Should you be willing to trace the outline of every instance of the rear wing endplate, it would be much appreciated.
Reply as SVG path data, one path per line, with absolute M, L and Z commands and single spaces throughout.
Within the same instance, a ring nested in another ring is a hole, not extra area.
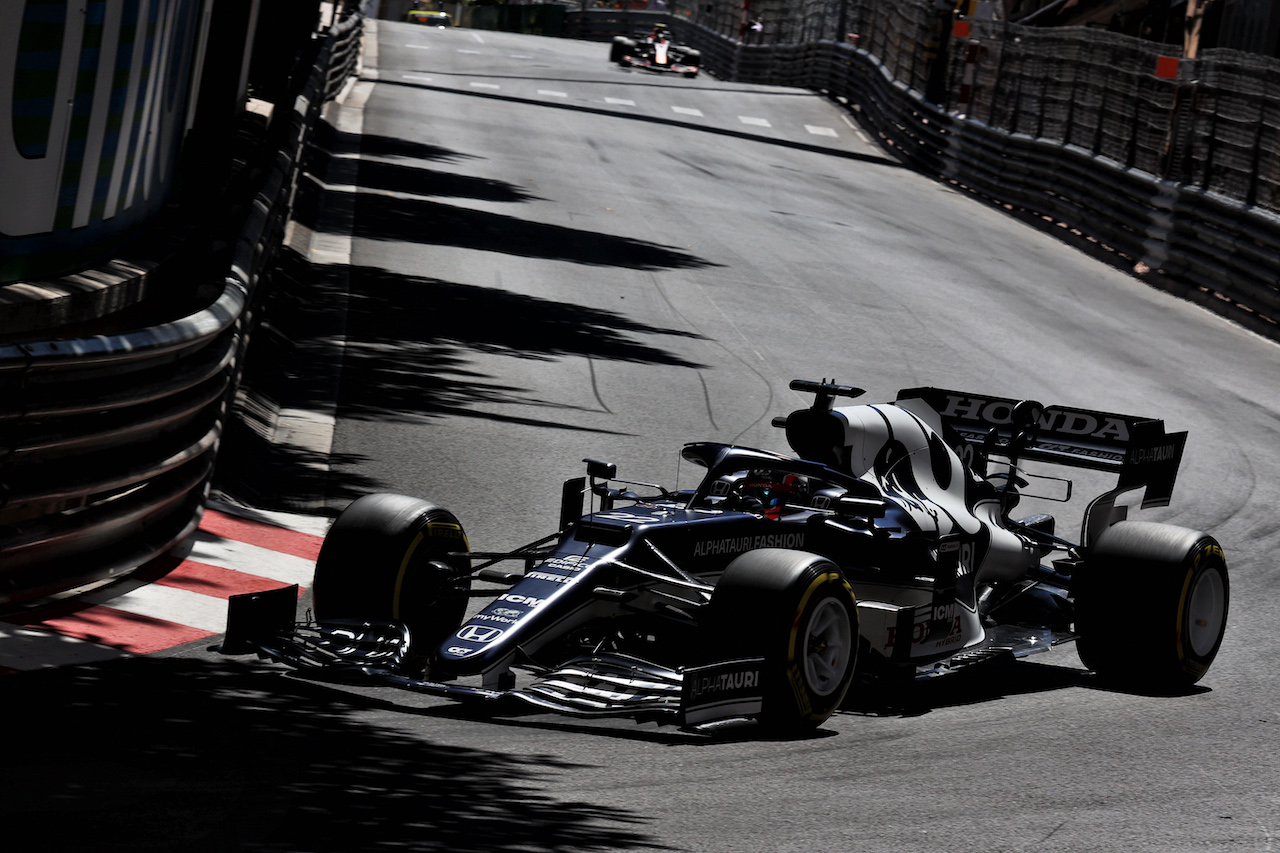
M 981 472 L 989 455 L 1014 456 L 1067 466 L 1117 473 L 1117 492 L 1146 486 L 1142 507 L 1164 506 L 1169 503 L 1183 453 L 1187 432 L 1165 433 L 1163 420 L 1057 406 L 1036 406 L 1041 415 L 1028 428 L 1014 422 L 1013 413 L 1020 400 L 925 387 L 900 390 L 895 403 L 911 411 L 918 400 L 938 415 L 951 440 L 958 438 L 962 445 L 958 449 L 975 470 Z M 1014 442 L 1019 433 L 1024 434 L 1022 442 Z

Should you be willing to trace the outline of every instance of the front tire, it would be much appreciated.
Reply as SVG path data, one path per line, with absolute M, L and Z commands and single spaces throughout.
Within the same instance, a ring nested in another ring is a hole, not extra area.
M 739 556 L 728 566 L 714 589 L 705 622 L 709 644 L 722 659 L 737 657 L 764 657 L 762 680 L 764 699 L 759 719 L 762 726 L 781 733 L 792 733 L 814 728 L 829 718 L 845 699 L 854 671 L 859 640 L 856 603 L 852 590 L 835 564 L 815 554 L 777 549 L 760 549 Z
M 611 46 L 610 61 L 625 66 L 629 64 L 627 57 L 633 53 L 636 47 L 636 42 L 623 36 L 615 36 Z
M 377 494 L 360 497 L 343 511 L 326 534 L 316 565 L 314 586 L 315 612 L 318 622 L 336 619 L 393 620 L 406 624 L 410 632 L 411 667 L 424 662 L 441 642 L 460 626 L 465 615 L 470 593 L 470 559 L 451 555 L 470 550 L 462 526 L 451 512 L 425 500 L 394 494 Z
M 1104 530 L 1072 581 L 1078 650 L 1083 663 L 1105 682 L 1158 692 L 1178 692 L 1189 688 L 1204 676 L 1219 651 L 1225 632 L 1229 603 L 1229 579 L 1223 551 L 1215 538 L 1198 531 L 1165 524 L 1125 521 Z

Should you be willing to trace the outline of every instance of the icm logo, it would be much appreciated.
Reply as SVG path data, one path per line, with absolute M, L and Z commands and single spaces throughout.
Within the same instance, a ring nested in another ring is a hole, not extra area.
M 504 633 L 503 629 L 485 626 L 467 625 L 460 629 L 456 635 L 460 640 L 481 644 L 487 644 L 496 639 Z

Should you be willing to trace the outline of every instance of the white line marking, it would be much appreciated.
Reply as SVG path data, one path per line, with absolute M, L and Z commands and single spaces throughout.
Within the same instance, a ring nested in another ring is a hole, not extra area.
M 538 94 L 550 97 L 567 98 L 568 94 L 565 92 L 560 91 L 539 89 Z
M 635 106 L 636 104 L 634 100 L 606 97 L 604 102 L 614 105 L 618 105 Z
M 675 113 L 683 115 L 701 117 L 705 114 L 701 110 L 694 108 L 690 108 L 677 106 L 673 106 L 672 109 Z
M 837 137 L 837 133 L 835 129 L 827 127 L 809 125 L 805 125 L 807 131 L 812 134 L 821 136 L 832 137 Z
M 483 88 L 496 90 L 501 88 L 500 85 L 496 84 L 472 81 L 469 86 L 476 88 Z
M 406 43 L 404 46 L 408 48 L 419 49 L 424 49 L 422 50 L 430 49 L 430 46 L 426 45 L 418 44 Z
M 407 74 L 402 76 L 402 79 L 425 82 L 430 82 L 434 79 L 429 76 Z
M 531 59 L 534 58 L 530 55 L 515 54 L 511 54 L 508 58 L 521 59 Z
M 222 632 L 226 626 L 227 601 L 220 597 L 162 585 L 139 582 L 139 586 L 121 594 L 122 584 L 115 584 L 105 591 L 82 596 L 80 600 L 110 607 L 131 613 L 196 628 L 214 633 Z
M 331 526 L 332 520 L 326 517 L 254 508 L 246 508 L 213 499 L 208 501 L 208 508 L 224 514 L 257 522 L 270 524 L 287 529 L 323 537 Z M 318 417 L 313 411 L 305 414 L 314 419 Z M 304 411 L 286 409 L 281 412 L 303 412 Z
M 464 54 L 477 55 L 481 54 L 481 51 L 469 49 L 458 49 L 456 53 Z
M 762 118 L 746 116 L 739 116 L 740 122 L 744 124 L 763 127 L 772 127 L 771 123 L 766 119 Z
M 287 584 L 297 583 L 308 587 L 313 583 L 314 565 L 310 560 L 242 542 L 227 540 L 199 529 L 193 537 L 193 546 L 188 558 L 193 561 L 281 581 Z
M 479 43 L 483 44 L 485 41 L 482 36 L 472 30 L 471 34 L 472 38 Z
M 846 124 L 858 137 L 862 141 L 868 145 L 872 144 L 868 136 L 863 132 L 861 128 L 857 125 L 846 115 L 841 115 L 842 119 Z

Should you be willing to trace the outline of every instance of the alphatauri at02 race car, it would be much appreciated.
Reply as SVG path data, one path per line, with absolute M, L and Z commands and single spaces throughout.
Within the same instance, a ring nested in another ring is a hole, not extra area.
M 635 67 L 656 72 L 675 73 L 692 78 L 697 76 L 701 63 L 701 52 L 682 43 L 676 43 L 663 25 L 658 25 L 651 32 L 640 34 L 633 38 L 622 36 L 614 37 L 611 48 L 610 61 L 625 67 Z
M 501 554 L 472 550 L 459 520 L 444 508 L 406 495 L 374 494 L 357 499 L 333 523 L 315 565 L 314 614 L 296 623 L 297 587 L 233 597 L 223 652 L 252 653 L 320 674 L 371 679 L 415 691 L 481 703 L 514 699 L 567 714 L 633 716 L 700 730 L 749 719 L 777 732 L 818 726 L 841 705 L 857 670 L 859 689 L 874 689 L 878 677 L 932 677 L 994 660 L 1018 658 L 1075 639 L 1082 661 L 1106 683 L 1158 691 L 1182 691 L 1204 676 L 1222 643 L 1228 612 L 1228 573 L 1222 550 L 1211 536 L 1190 529 L 1128 519 L 1122 495 L 1149 507 L 1169 503 L 1187 433 L 1167 434 L 1158 420 L 928 388 L 902 390 L 894 403 L 835 406 L 863 392 L 824 381 L 790 384 L 815 395 L 813 405 L 776 419 L 796 456 L 712 442 L 685 444 L 682 458 L 706 470 L 696 489 L 679 491 L 617 478 L 614 464 L 587 459 L 587 475 L 565 481 L 557 533 Z M 1079 545 L 1059 537 L 1050 514 L 1014 518 L 1012 511 L 1037 477 L 1044 491 L 1070 490 L 1072 480 L 1030 473 L 1027 462 L 1116 474 L 1115 486 L 1088 503 Z M 471 582 L 476 576 L 509 587 L 468 618 Z

